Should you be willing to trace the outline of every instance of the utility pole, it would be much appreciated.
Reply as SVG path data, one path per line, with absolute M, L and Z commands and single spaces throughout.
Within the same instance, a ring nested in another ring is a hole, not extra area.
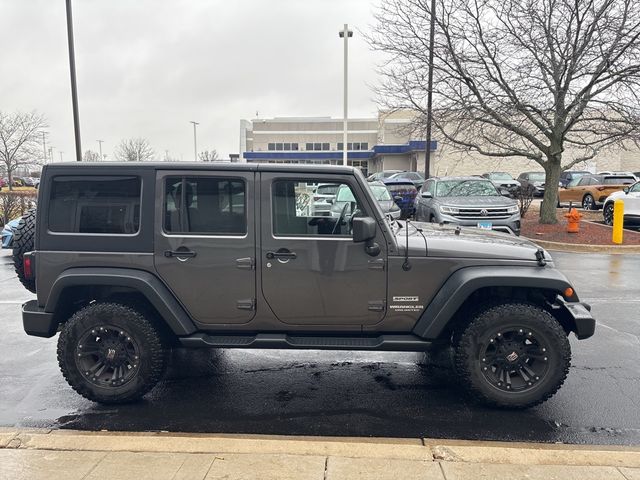
M 60 159 L 61 163 L 63 160 L 63 153 L 64 153 L 63 151 L 59 151 Z
M 102 147 L 103 140 L 97 140 L 97 141 L 99 144 L 99 149 L 100 161 L 102 161 L 103 160 Z
M 348 138 L 347 130 L 348 128 L 348 38 L 353 37 L 353 32 L 348 29 L 348 24 L 344 24 L 343 30 L 339 32 L 339 37 L 344 39 L 344 73 L 343 96 L 343 140 L 343 165 L 349 165 L 347 160 L 348 156 L 347 142 Z
M 49 147 L 48 152 L 48 160 L 53 161 L 53 147 Z M 45 161 L 47 161 L 46 159 Z
M 191 121 L 189 122 L 193 124 L 194 142 L 194 160 L 196 161 L 198 160 L 197 153 L 197 145 L 196 128 L 199 123 L 194 121 Z
M 67 27 L 68 41 L 69 59 L 71 83 L 72 103 L 74 122 L 75 145 L 76 155 L 76 159 L 79 163 L 82 159 L 82 153 L 80 135 L 79 112 L 78 107 L 77 90 L 74 41 L 73 32 L 73 25 L 71 0 L 66 0 L 66 11 Z
M 427 112 L 426 144 L 425 155 L 425 178 L 430 178 L 431 149 L 432 117 L 433 78 L 434 45 L 435 33 L 435 12 L 436 4 L 435 0 L 431 0 L 430 22 L 429 55 L 428 71 Z
M 44 163 L 48 162 L 47 161 L 47 157 L 46 142 L 46 137 L 45 139 L 46 132 L 42 130 L 43 151 L 44 159 Z

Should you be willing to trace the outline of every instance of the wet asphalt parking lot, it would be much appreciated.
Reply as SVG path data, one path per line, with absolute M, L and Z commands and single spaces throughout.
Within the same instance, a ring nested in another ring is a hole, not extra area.
M 32 298 L 14 276 L 9 252 L 0 252 L 0 321 L 4 328 L 0 340 L 0 426 L 64 428 L 87 430 L 165 431 L 303 435 L 401 437 L 418 437 L 605 444 L 640 444 L 640 255 L 612 255 L 553 253 L 556 263 L 572 280 L 582 300 L 591 303 L 598 325 L 594 338 L 579 342 L 572 337 L 573 361 L 569 376 L 561 391 L 543 405 L 524 411 L 504 411 L 475 405 L 458 390 L 451 374 L 445 369 L 422 364 L 419 354 L 259 350 L 175 351 L 168 376 L 141 402 L 122 406 L 101 406 L 81 398 L 67 385 L 59 371 L 55 356 L 56 339 L 40 339 L 23 334 L 20 313 L 20 303 Z

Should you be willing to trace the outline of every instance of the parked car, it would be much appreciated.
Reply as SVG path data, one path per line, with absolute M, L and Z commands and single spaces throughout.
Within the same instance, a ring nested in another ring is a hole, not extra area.
M 416 220 L 420 221 L 461 225 L 499 231 L 516 235 L 520 235 L 520 212 L 516 200 L 501 195 L 495 186 L 490 180 L 479 177 L 442 177 L 427 180 L 416 203 Z
M 620 175 L 595 175 L 589 174 L 572 181 L 566 188 L 561 188 L 558 193 L 558 206 L 560 207 L 568 203 L 580 204 L 584 210 L 592 210 L 597 209 L 602 206 L 609 195 L 616 191 L 622 190 L 625 186 L 633 184 L 637 181 L 634 176 Z
M 545 187 L 546 176 L 545 172 L 524 172 L 519 175 L 518 180 L 523 188 L 528 189 L 530 184 L 534 190 L 534 196 L 540 196 L 540 197 L 544 195 Z
M 35 182 L 33 178 L 31 177 L 20 177 L 21 182 L 22 180 L 23 186 L 35 187 Z
M 624 202 L 623 217 L 625 225 L 640 225 L 640 180 L 634 184 L 623 188 L 623 190 L 615 192 L 608 196 L 604 202 L 603 211 L 604 222 L 609 225 L 613 225 L 613 219 L 614 201 L 621 198 Z
M 399 219 L 401 216 L 401 209 L 395 202 L 385 184 L 381 182 L 372 182 L 368 184 L 372 192 L 373 196 L 380 206 L 384 214 L 389 215 L 394 219 Z M 331 208 L 331 216 L 336 218 L 343 214 L 348 216 L 354 215 L 353 206 L 357 203 L 350 188 L 343 184 L 338 190 Z
M 12 186 L 14 187 L 18 187 L 23 186 L 23 184 L 19 177 L 13 177 L 12 180 Z M 9 182 L 8 177 L 5 177 L 2 179 L 5 186 L 9 186 Z
M 17 218 L 12 220 L 5 224 L 2 230 L 1 235 L 1 241 L 3 249 L 9 249 L 13 247 L 13 240 L 14 230 L 18 225 L 22 217 Z
M 13 255 L 15 271 L 22 284 L 37 295 L 22 305 L 22 326 L 28 335 L 57 339 L 57 359 L 65 379 L 75 391 L 89 400 L 107 404 L 120 404 L 139 400 L 162 379 L 170 362 L 172 348 L 255 348 L 430 352 L 434 355 L 451 352 L 456 362 L 454 386 L 466 389 L 472 398 L 494 407 L 527 408 L 547 400 L 562 386 L 570 370 L 572 331 L 579 340 L 593 336 L 597 323 L 569 280 L 557 269 L 546 251 L 531 241 L 493 232 L 445 226 L 386 220 L 359 170 L 344 166 L 159 162 L 126 162 L 105 166 L 95 162 L 75 162 L 44 165 L 39 210 L 26 213 L 15 231 Z M 311 201 L 307 180 L 349 187 L 362 213 L 347 222 L 331 217 L 311 217 L 298 206 Z
M 412 181 L 418 190 L 422 189 L 425 179 L 421 173 L 417 172 L 403 171 L 404 172 L 396 173 L 388 178 L 395 179 L 408 179 Z
M 590 175 L 591 173 L 587 171 L 563 171 L 560 176 L 559 182 L 561 187 L 567 187 L 569 183 L 570 183 L 574 180 L 578 179 L 585 175 Z
M 402 173 L 402 170 L 386 170 L 378 172 L 372 174 L 367 177 L 367 181 L 371 182 L 374 181 L 381 181 L 394 175 L 398 173 Z
M 319 184 L 315 189 L 313 193 L 313 200 L 311 212 L 311 216 L 327 216 L 331 215 L 332 202 L 335 198 L 339 185 L 340 184 Z
M 505 172 L 489 172 L 481 175 L 481 177 L 489 179 L 496 187 L 501 188 L 507 189 L 508 191 L 512 191 L 521 186 L 519 181 L 515 180 L 509 173 Z
M 415 200 L 418 195 L 418 190 L 410 179 L 396 178 L 387 178 L 383 180 L 383 182 L 389 191 L 395 202 L 401 210 L 401 218 L 406 219 L 413 215 L 415 210 Z

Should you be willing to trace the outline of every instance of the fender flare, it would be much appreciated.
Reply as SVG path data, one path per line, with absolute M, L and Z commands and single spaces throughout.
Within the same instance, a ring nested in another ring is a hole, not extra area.
M 516 266 L 492 267 L 485 267 L 480 266 L 462 268 L 453 273 L 442 286 L 421 315 L 413 330 L 414 334 L 426 339 L 437 339 L 462 305 L 476 290 L 486 287 L 514 287 L 544 289 L 554 291 L 559 293 L 571 286 L 569 282 L 563 274 L 555 268 L 543 267 L 522 267 Z M 576 294 L 570 301 L 578 301 Z
M 56 280 L 52 286 L 44 308 L 45 312 L 54 313 L 63 290 L 69 287 L 80 286 L 95 286 L 93 285 L 128 287 L 140 292 L 154 307 L 171 330 L 177 335 L 190 335 L 197 330 L 189 315 L 169 290 L 156 276 L 149 272 L 135 269 L 117 268 L 71 268 L 63 272 Z

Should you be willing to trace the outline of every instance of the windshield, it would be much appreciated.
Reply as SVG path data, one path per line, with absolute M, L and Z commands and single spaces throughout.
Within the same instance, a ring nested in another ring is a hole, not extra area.
M 338 193 L 336 199 L 336 201 L 341 202 L 355 202 L 355 199 L 352 192 L 350 188 L 344 186 L 339 188 Z
M 388 190 L 385 186 L 379 185 L 372 185 L 370 187 L 373 193 L 374 197 L 377 201 L 387 201 L 392 200 L 392 198 Z
M 534 173 L 529 173 L 529 181 L 535 181 L 544 182 L 545 180 L 545 173 L 543 172 L 532 172 Z
M 489 178 L 493 180 L 513 180 L 513 178 L 510 174 L 502 172 L 495 172 L 489 174 Z
M 445 180 L 437 182 L 435 197 L 445 197 L 456 196 L 460 197 L 469 196 L 494 196 L 499 194 L 493 184 L 489 181 L 485 180 Z

